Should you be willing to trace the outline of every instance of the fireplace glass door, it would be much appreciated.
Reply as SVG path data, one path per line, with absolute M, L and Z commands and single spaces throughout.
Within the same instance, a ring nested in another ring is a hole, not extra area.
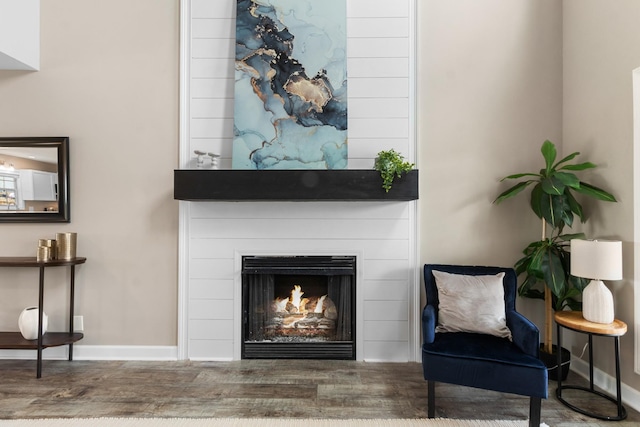
M 253 257 L 243 257 L 242 287 L 243 291 L 243 337 L 242 358 L 303 358 L 326 359 L 355 359 L 354 333 L 355 311 L 355 257 L 300 256 L 288 257 Z

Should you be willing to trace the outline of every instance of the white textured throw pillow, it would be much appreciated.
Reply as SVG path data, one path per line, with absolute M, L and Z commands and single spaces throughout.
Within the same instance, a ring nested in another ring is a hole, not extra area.
M 452 274 L 433 270 L 438 292 L 439 305 L 438 312 L 438 324 L 435 332 L 471 332 L 488 334 L 512 339 L 511 333 L 506 324 L 503 280 L 504 272 L 494 275 L 480 275 L 476 276 L 470 275 Z

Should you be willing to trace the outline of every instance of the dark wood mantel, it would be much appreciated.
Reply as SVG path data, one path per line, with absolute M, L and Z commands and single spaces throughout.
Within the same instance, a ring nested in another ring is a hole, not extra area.
M 382 180 L 378 171 L 370 170 L 270 170 L 263 171 L 249 170 L 225 170 L 183 169 L 174 171 L 174 199 L 190 201 L 409 201 L 418 199 L 418 171 L 414 170 L 394 180 L 391 190 L 387 193 L 382 187 Z

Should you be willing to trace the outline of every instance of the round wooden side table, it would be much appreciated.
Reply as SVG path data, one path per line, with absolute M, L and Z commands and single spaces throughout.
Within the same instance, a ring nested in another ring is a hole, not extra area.
M 627 327 L 626 323 L 616 319 L 610 324 L 603 324 L 591 322 L 583 318 L 582 312 L 574 311 L 560 311 L 555 313 L 555 319 L 557 326 L 557 332 L 558 348 L 561 348 L 562 342 L 562 328 L 568 329 L 581 333 L 588 333 L 589 362 L 589 376 L 590 384 L 588 388 L 580 386 L 570 385 L 562 385 L 562 379 L 560 375 L 558 377 L 556 395 L 559 401 L 568 407 L 582 414 L 595 418 L 612 421 L 624 420 L 627 416 L 626 408 L 622 405 L 621 392 L 620 364 L 619 337 L 623 335 L 627 332 Z M 615 361 L 615 366 L 616 372 L 615 377 L 617 394 L 615 399 L 608 395 L 594 389 L 593 370 L 593 354 L 592 337 L 595 336 L 614 337 Z M 570 389 L 584 391 L 597 395 L 617 404 L 617 415 L 610 416 L 594 413 L 578 407 L 566 401 L 562 396 L 562 390 Z M 558 351 L 558 366 L 562 365 L 560 351 Z

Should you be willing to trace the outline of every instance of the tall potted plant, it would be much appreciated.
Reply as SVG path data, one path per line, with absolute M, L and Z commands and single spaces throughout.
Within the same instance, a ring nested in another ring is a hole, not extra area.
M 570 275 L 570 261 L 569 244 L 571 239 L 584 237 L 583 233 L 571 234 L 563 234 L 564 226 L 571 227 L 576 216 L 583 222 L 587 221 L 582 207 L 572 193 L 577 193 L 603 201 L 616 202 L 615 197 L 604 190 L 580 180 L 573 172 L 596 168 L 595 164 L 588 162 L 572 164 L 568 163 L 581 153 L 575 152 L 556 162 L 557 151 L 554 144 L 547 140 L 542 145 L 541 150 L 545 164 L 539 173 L 522 173 L 507 176 L 501 180 L 524 179 L 503 192 L 494 200 L 496 204 L 515 196 L 531 185 L 530 206 L 542 224 L 541 239 L 533 242 L 524 249 L 524 256 L 515 265 L 516 274 L 525 276 L 518 289 L 520 295 L 525 297 L 545 299 L 545 322 L 543 352 L 552 353 L 552 319 L 553 311 L 567 308 L 580 310 L 581 304 L 578 298 L 589 281 Z

